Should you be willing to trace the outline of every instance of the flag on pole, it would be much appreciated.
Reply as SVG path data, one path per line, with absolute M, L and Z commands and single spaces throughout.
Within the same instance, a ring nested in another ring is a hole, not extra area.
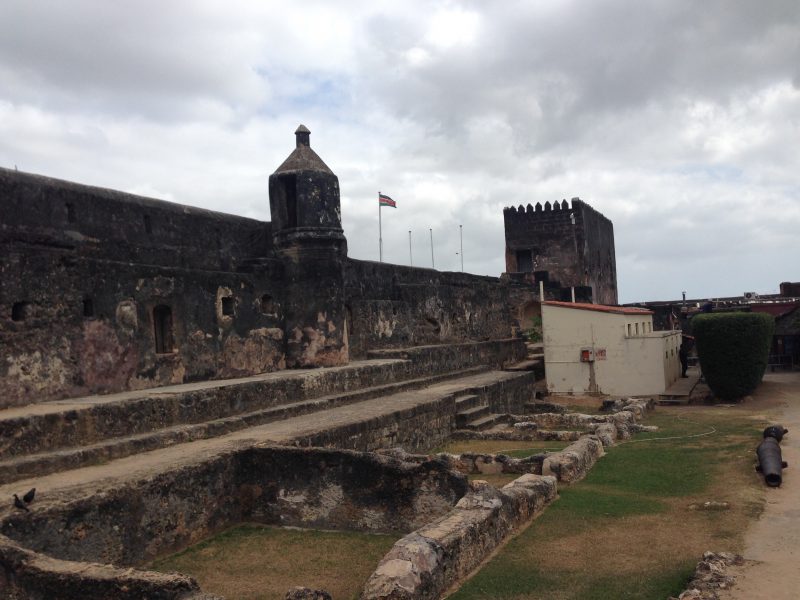
M 379 192 L 379 206 L 386 206 L 396 208 L 396 202 L 390 197 Z

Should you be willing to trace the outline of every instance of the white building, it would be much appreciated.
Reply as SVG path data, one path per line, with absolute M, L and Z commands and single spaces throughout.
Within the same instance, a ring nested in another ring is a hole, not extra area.
M 649 395 L 662 394 L 681 374 L 679 351 L 681 340 L 681 331 L 652 331 L 652 311 L 636 308 L 550 301 L 541 303 L 547 389 L 552 393 L 597 393 L 618 396 Z

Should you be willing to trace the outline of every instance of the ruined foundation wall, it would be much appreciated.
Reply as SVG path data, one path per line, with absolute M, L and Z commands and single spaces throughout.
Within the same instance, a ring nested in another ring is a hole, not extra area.
M 345 269 L 345 296 L 351 357 L 364 357 L 368 350 L 437 344 L 470 340 L 474 341 L 505 338 L 511 336 L 513 320 L 509 311 L 507 288 L 499 279 L 456 272 L 439 272 L 435 270 L 349 259 Z
M 232 525 L 249 521 L 320 528 L 379 531 L 408 531 L 450 510 L 467 489 L 466 478 L 441 462 L 405 463 L 389 457 L 321 448 L 258 447 L 234 451 L 191 465 L 181 466 L 151 478 L 118 488 L 92 493 L 78 500 L 43 499 L 32 513 L 7 513 L 0 523 L 0 533 L 30 549 L 58 559 L 110 563 L 119 566 L 138 566 L 163 555 L 178 551 Z

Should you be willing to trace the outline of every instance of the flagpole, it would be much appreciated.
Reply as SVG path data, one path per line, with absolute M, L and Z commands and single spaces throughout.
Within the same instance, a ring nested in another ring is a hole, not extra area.
M 379 260 L 382 264 L 382 231 L 381 214 L 381 210 L 382 206 L 380 202 L 380 190 L 379 193 Z
M 459 226 L 460 240 L 460 249 L 461 267 L 461 271 L 464 272 L 464 267 L 463 246 L 463 231 L 461 223 Z
M 408 231 L 409 239 L 409 258 L 410 266 L 413 266 L 412 248 L 411 239 L 411 230 Z

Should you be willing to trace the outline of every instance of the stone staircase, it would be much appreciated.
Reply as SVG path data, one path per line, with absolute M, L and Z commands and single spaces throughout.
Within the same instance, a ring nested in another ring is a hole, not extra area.
M 503 421 L 504 417 L 503 415 L 492 413 L 489 404 L 473 394 L 469 394 L 456 397 L 455 401 L 456 407 L 456 425 L 457 429 L 485 430 Z
M 543 343 L 525 342 L 527 353 L 526 357 L 522 360 L 514 363 L 505 367 L 505 370 L 512 371 L 532 371 L 536 372 L 538 378 L 544 378 L 544 350 Z
M 422 390 L 443 382 L 463 379 L 490 370 L 484 365 L 419 377 L 408 377 L 413 371 L 406 368 L 408 360 L 359 361 L 345 367 L 273 373 L 243 379 L 178 385 L 140 391 L 49 402 L 0 411 L 0 484 L 97 464 L 175 445 L 213 438 L 266 424 L 414 390 Z

